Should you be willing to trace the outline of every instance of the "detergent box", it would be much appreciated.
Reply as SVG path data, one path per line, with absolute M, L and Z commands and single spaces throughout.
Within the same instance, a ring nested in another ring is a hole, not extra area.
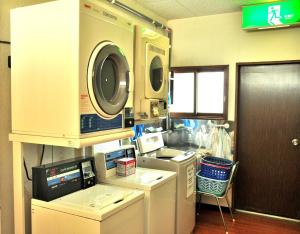
M 133 158 L 123 158 L 118 160 L 117 161 L 117 175 L 122 176 L 127 176 L 135 173 L 136 169 L 136 160 Z

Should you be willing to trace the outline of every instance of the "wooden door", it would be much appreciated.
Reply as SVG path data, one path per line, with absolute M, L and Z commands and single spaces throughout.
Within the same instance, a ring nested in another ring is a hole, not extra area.
M 240 162 L 240 166 L 236 183 L 236 191 L 235 208 L 274 215 L 296 219 L 300 219 L 300 143 L 296 146 L 292 144 L 292 139 L 300 139 L 300 63 L 295 62 L 291 64 L 255 65 L 242 65 L 238 66 L 237 123 L 237 157 Z

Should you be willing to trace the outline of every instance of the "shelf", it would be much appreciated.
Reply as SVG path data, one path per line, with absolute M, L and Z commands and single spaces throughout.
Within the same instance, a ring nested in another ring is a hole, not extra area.
M 72 138 L 54 137 L 38 136 L 34 135 L 18 134 L 13 133 L 9 134 L 9 140 L 15 142 L 29 143 L 36 144 L 42 144 L 59 146 L 77 148 L 81 148 L 83 147 L 110 141 L 118 139 L 122 139 L 132 137 L 134 136 L 134 132 L 132 130 L 128 130 L 126 131 L 120 132 L 109 134 L 108 134 L 97 136 L 82 138 Z

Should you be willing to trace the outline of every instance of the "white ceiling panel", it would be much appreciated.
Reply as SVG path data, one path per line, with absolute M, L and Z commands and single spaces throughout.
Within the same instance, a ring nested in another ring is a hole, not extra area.
M 133 0 L 136 2 L 146 8 L 154 12 L 159 15 L 168 20 L 174 19 L 194 17 L 197 16 L 212 15 L 216 14 L 232 12 L 241 10 L 241 6 L 244 5 L 256 4 L 268 2 L 273 2 L 277 0 Z
M 209 15 L 224 13 L 236 11 L 240 11 L 240 6 L 232 1 L 228 0 L 177 0 L 177 2 L 187 9 L 188 9 L 198 16 Z
M 194 16 L 192 12 L 191 12 L 176 1 L 174 0 L 136 0 L 136 2 L 146 8 L 165 18 L 165 19 L 169 19 L 188 18 Z

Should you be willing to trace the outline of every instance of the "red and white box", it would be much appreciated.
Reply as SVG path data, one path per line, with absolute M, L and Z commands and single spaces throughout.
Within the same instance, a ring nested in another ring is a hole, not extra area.
M 136 169 L 136 160 L 133 158 L 123 158 L 118 160 L 117 161 L 117 175 L 122 176 L 127 176 L 135 173 Z

